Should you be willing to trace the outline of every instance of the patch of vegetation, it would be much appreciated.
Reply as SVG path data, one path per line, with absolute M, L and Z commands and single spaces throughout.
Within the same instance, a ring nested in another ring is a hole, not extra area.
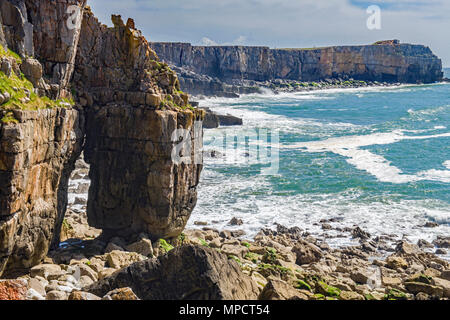
M 325 296 L 322 294 L 316 294 L 312 296 L 313 300 L 325 300 Z
M 299 289 L 304 289 L 310 291 L 312 291 L 312 289 L 310 285 L 305 281 L 301 280 L 299 280 L 298 279 L 296 288 Z
M 41 97 L 35 93 L 33 84 L 21 73 L 18 75 L 13 71 L 9 77 L 4 72 L 0 72 L 0 92 L 6 92 L 10 95 L 10 99 L 6 102 L 2 104 L 0 108 L 7 110 L 15 109 L 32 110 L 60 107 L 67 107 L 73 105 L 74 101 L 70 99 L 63 99 L 53 100 L 45 96 Z M 22 62 L 21 58 L 16 54 L 10 50 L 5 50 L 0 44 L 0 57 L 9 57 L 14 59 L 19 64 L 23 63 Z
M 178 239 L 181 245 L 183 245 L 186 239 L 186 235 L 183 233 L 181 233 L 178 237 Z
M 265 270 L 266 271 L 265 273 L 269 272 L 283 275 L 291 274 L 292 276 L 292 271 L 288 268 L 277 265 L 270 264 L 264 263 L 260 263 L 258 266 L 259 271 L 263 274 Z
M 376 299 L 372 294 L 368 293 L 364 295 L 365 300 L 376 300 Z
M 22 60 L 20 56 L 16 53 L 11 50 L 10 49 L 6 50 L 5 49 L 1 44 L 0 47 L 0 57 L 9 57 L 15 59 L 17 63 L 21 64 L 22 62 Z
M 172 97 L 171 96 L 167 96 L 166 98 L 162 100 L 160 104 L 160 107 L 163 111 L 168 106 L 172 108 L 172 109 L 185 110 L 189 109 L 191 110 L 195 110 L 195 108 L 191 105 L 189 104 L 185 106 L 181 106 L 177 104 L 174 102 Z
M 246 242 L 242 242 L 241 245 L 246 246 L 244 247 L 250 248 L 251 244 L 250 246 L 250 243 Z
M 384 296 L 384 300 L 407 300 L 406 294 L 403 292 L 399 290 L 395 289 L 390 289 L 390 291 Z
M 201 244 L 202 245 L 209 248 L 210 246 L 204 239 L 200 238 L 198 238 L 198 239 Z
M 269 248 L 271 247 L 267 248 L 266 247 L 266 251 L 264 254 L 262 258 L 262 261 L 270 264 L 276 264 L 277 262 L 278 257 L 277 252 L 274 248 Z
M 330 297 L 339 297 L 341 293 L 341 290 L 335 287 L 331 286 L 326 283 L 322 281 L 319 281 L 318 284 L 318 288 L 322 294 L 323 294 Z
M 0 122 L 7 124 L 12 123 L 17 123 L 20 122 L 16 119 L 15 118 L 12 112 L 7 112 L 0 120 Z
M 160 248 L 165 252 L 163 253 L 168 253 L 170 251 L 174 249 L 175 248 L 164 239 L 159 239 L 159 244 Z
M 254 253 L 250 252 L 248 252 L 245 256 L 244 258 L 248 260 L 254 262 L 252 263 L 257 263 L 258 259 L 258 255 Z
M 228 259 L 236 261 L 240 266 L 242 266 L 242 262 L 241 261 L 237 256 L 233 255 L 229 255 L 228 258 Z

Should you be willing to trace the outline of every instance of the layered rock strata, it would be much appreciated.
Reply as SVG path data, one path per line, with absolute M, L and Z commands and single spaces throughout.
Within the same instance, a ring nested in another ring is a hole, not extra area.
M 194 153 L 201 148 L 202 132 L 201 123 L 203 112 L 190 107 L 187 94 L 181 92 L 177 75 L 165 64 L 161 64 L 146 40 L 134 26 L 134 22 L 130 18 L 125 25 L 120 16 L 113 16 L 113 29 L 100 24 L 90 11 L 85 10 L 74 77 L 74 81 L 81 104 L 88 106 L 87 112 L 86 161 L 91 165 L 90 176 L 92 183 L 90 187 L 87 210 L 89 223 L 93 226 L 104 230 L 106 234 L 133 234 L 140 231 L 149 233 L 154 239 L 175 237 L 181 233 L 196 203 L 196 189 L 202 167 L 200 158 L 196 158 Z M 185 130 L 185 137 L 190 148 L 177 150 L 187 160 L 181 163 L 175 163 L 172 156 L 179 141 L 173 134 L 178 129 Z
M 93 226 L 103 229 L 105 235 L 119 234 L 126 237 L 141 231 L 148 233 L 151 238 L 176 237 L 181 233 L 196 202 L 196 190 L 201 170 L 201 153 L 195 153 L 202 143 L 201 123 L 204 113 L 190 106 L 188 95 L 181 91 L 176 73 L 160 61 L 131 19 L 125 24 L 119 16 L 113 16 L 114 28 L 109 28 L 99 23 L 83 0 L 34 1 L 28 0 L 7 0 L 0 4 L 0 41 L 2 45 L 1 70 L 15 69 L 9 72 L 15 81 L 20 78 L 26 86 L 21 92 L 9 89 L 7 99 L 2 95 L 0 117 L 0 276 L 21 269 L 26 269 L 42 261 L 49 249 L 57 246 L 66 208 L 68 181 L 76 159 L 82 151 L 86 137 L 86 158 L 91 166 L 90 178 L 92 182 L 88 207 L 88 220 Z M 73 98 L 78 107 L 74 108 L 64 101 L 62 107 L 50 98 Z M 178 135 L 173 135 L 175 129 L 181 129 Z M 18 51 L 18 56 L 6 48 Z M 24 82 L 25 75 L 31 83 Z
M 32 111 L 15 110 L 14 114 L 18 124 L 5 124 L 0 122 L 0 274 L 6 269 L 11 270 L 28 268 L 38 263 L 45 257 L 50 246 L 55 247 L 59 242 L 59 234 L 67 203 L 67 189 L 69 176 L 80 153 L 82 148 L 84 123 L 83 115 L 74 109 L 57 108 Z
M 129 235 L 139 232 L 149 233 L 153 239 L 176 237 L 182 232 L 197 201 L 197 187 L 202 166 L 201 162 L 196 162 L 195 151 L 197 147 L 201 148 L 202 138 L 201 128 L 196 130 L 195 121 L 200 119 L 200 113 L 189 110 L 182 112 L 154 110 L 143 107 L 105 106 L 90 108 L 87 113 L 87 143 L 85 153 L 85 160 L 91 164 L 89 176 L 92 182 L 89 191 L 87 210 L 89 224 L 111 235 Z M 187 161 L 178 164 L 173 161 L 172 154 L 177 151 L 172 135 L 175 129 L 186 129 L 191 148 L 179 149 L 179 156 L 187 157 Z
M 344 46 L 304 49 L 271 49 L 267 47 L 225 46 L 193 46 L 188 43 L 165 43 L 157 42 L 151 44 L 160 58 L 182 70 L 180 81 L 183 88 L 187 88 L 196 94 L 208 94 L 207 89 L 212 90 L 220 95 L 225 95 L 224 91 L 230 93 L 242 93 L 254 91 L 259 82 L 272 81 L 278 79 L 301 81 L 315 81 L 340 78 L 370 81 L 412 83 L 429 83 L 442 80 L 442 64 L 440 59 L 427 47 L 421 45 L 403 44 L 394 41 L 362 46 Z

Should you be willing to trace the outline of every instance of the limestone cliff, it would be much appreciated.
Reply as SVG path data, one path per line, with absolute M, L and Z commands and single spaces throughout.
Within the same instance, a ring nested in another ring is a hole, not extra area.
M 90 11 L 86 10 L 83 21 L 74 79 L 74 84 L 83 105 L 88 105 L 87 112 L 86 160 L 91 166 L 90 176 L 92 183 L 89 191 L 88 206 L 89 223 L 111 235 L 120 234 L 128 235 L 138 232 L 146 232 L 154 239 L 175 237 L 181 233 L 196 203 L 196 191 L 202 166 L 194 161 L 194 149 L 201 144 L 201 132 L 194 132 L 194 122 L 202 118 L 203 112 L 190 107 L 187 94 L 181 92 L 177 76 L 166 64 L 162 64 L 146 40 L 134 26 L 134 22 L 130 18 L 125 25 L 120 16 L 113 16 L 114 28 L 108 28 L 100 24 Z M 190 163 L 175 164 L 171 157 L 174 146 L 172 134 L 176 128 L 190 130 L 191 146 Z
M 59 245 L 59 233 L 67 205 L 67 191 L 68 179 L 82 148 L 84 137 L 84 113 L 74 108 L 68 100 L 56 100 L 50 99 L 63 96 L 70 97 L 67 91 L 67 81 L 70 77 L 70 67 L 74 46 L 64 47 L 68 38 L 51 36 L 60 31 L 48 22 L 64 20 L 67 14 L 64 5 L 74 4 L 76 1 L 2 1 L 0 14 L 2 23 L 0 27 L 2 31 L 0 57 L 1 62 L 0 87 L 0 275 L 5 271 L 28 268 L 40 262 L 46 255 L 49 248 Z M 53 50 L 62 47 L 67 54 L 59 57 L 58 63 L 68 74 L 60 73 L 60 77 L 53 79 L 46 76 L 46 62 L 58 56 Z M 42 56 L 41 41 L 35 51 L 34 42 L 36 38 L 47 41 L 48 48 L 46 58 L 41 60 L 43 64 L 31 56 L 36 52 L 36 56 Z M 67 36 L 75 42 L 76 37 Z M 19 54 L 12 53 L 15 49 Z
M 30 111 L 17 110 L 13 111 L 18 123 L 5 124 L 0 122 L 0 275 L 4 269 L 15 269 L 28 268 L 40 262 L 45 256 L 52 243 L 57 246 L 59 240 L 59 232 L 64 216 L 67 203 L 67 186 L 70 173 L 73 169 L 75 161 L 80 154 L 83 138 L 83 115 L 74 109 L 55 108 Z
M 433 54 L 429 48 L 421 45 L 403 44 L 395 42 L 381 42 L 373 45 L 359 46 L 342 46 L 306 49 L 270 49 L 266 47 L 226 46 L 193 46 L 188 43 L 151 43 L 153 48 L 161 59 L 185 70 L 183 76 L 180 80 L 182 86 L 191 89 L 194 94 L 198 87 L 210 85 L 213 81 L 231 85 L 239 85 L 243 80 L 262 81 L 270 81 L 276 79 L 285 79 L 301 81 L 313 81 L 336 78 L 391 82 L 414 83 L 420 82 L 425 83 L 440 81 L 443 77 L 441 60 Z M 206 76 L 210 77 L 209 81 L 201 79 Z
M 174 238 L 181 233 L 196 203 L 196 190 L 202 166 L 194 151 L 202 142 L 202 130 L 195 121 L 203 119 L 204 112 L 190 106 L 188 95 L 181 91 L 176 73 L 160 60 L 130 18 L 125 25 L 120 16 L 113 16 L 114 27 L 109 28 L 99 23 L 83 0 L 3 0 L 0 4 L 0 135 L 0 274 L 28 268 L 40 262 L 50 248 L 59 245 L 59 233 L 66 209 L 68 180 L 76 159 L 84 149 L 87 161 L 91 164 L 90 176 L 92 183 L 89 191 L 88 214 L 89 223 L 104 230 L 105 235 L 129 235 L 145 231 L 151 238 Z M 184 136 L 191 148 L 176 149 L 181 137 L 172 135 L 175 129 L 184 129 Z M 173 161 L 174 150 L 187 161 L 179 163 Z

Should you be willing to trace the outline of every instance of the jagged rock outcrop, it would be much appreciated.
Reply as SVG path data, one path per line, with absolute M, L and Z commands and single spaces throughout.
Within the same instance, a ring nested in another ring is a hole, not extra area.
M 83 115 L 74 109 L 57 108 L 32 111 L 13 110 L 14 116 L 20 122 L 16 124 L 5 124 L 0 122 L 0 275 L 6 269 L 10 270 L 28 268 L 40 262 L 45 256 L 50 246 L 58 244 L 61 224 L 65 213 L 67 202 L 67 189 L 69 176 L 80 153 L 83 140 L 83 133 L 80 128 L 84 128 Z
M 23 57 L 35 57 L 42 65 L 47 84 L 43 84 L 38 87 L 53 97 L 70 97 L 69 82 L 73 72 L 76 49 L 80 34 L 80 26 L 76 22 L 81 20 L 81 15 L 87 0 L 60 0 L 56 1 L 40 0 L 4 0 L 0 5 L 3 29 L 0 33 L 0 43 L 4 32 L 4 42 L 9 48 Z M 71 11 L 70 7 L 79 9 Z
M 159 42 L 150 44 L 161 59 L 185 71 L 182 75 L 180 80 L 182 88 L 186 87 L 196 94 L 208 94 L 202 89 L 207 88 L 214 90 L 218 88 L 219 95 L 223 91 L 219 83 L 230 86 L 225 90 L 237 93 L 244 88 L 251 89 L 254 81 L 262 82 L 278 79 L 285 79 L 301 81 L 314 81 L 335 78 L 388 82 L 414 83 L 418 82 L 427 83 L 439 81 L 443 78 L 441 60 L 433 54 L 429 48 L 421 45 L 403 44 L 395 42 L 383 42 L 372 45 L 360 46 L 342 46 L 306 49 L 270 49 L 266 47 L 226 46 L 193 46 L 188 43 L 163 43 Z
M 101 297 L 111 290 L 124 287 L 130 287 L 139 298 L 145 300 L 256 300 L 260 292 L 253 280 L 242 272 L 238 264 L 232 260 L 228 260 L 226 256 L 213 249 L 202 246 L 187 245 L 171 250 L 167 255 L 135 263 L 92 285 L 85 290 Z
M 42 62 L 45 77 L 51 85 L 50 89 L 55 96 L 60 97 L 68 97 L 71 95 L 70 90 L 70 81 L 73 73 L 75 60 L 77 53 L 77 46 L 81 31 L 80 24 L 82 17 L 83 9 L 86 5 L 87 0 L 60 0 L 56 1 L 40 0 L 25 0 L 26 10 L 28 14 L 28 20 L 31 25 L 30 29 L 34 31 L 31 43 L 35 58 Z
M 204 107 L 206 108 L 202 108 L 205 112 L 205 116 L 203 122 L 203 128 L 216 128 L 220 126 L 232 126 L 241 125 L 243 124 L 243 120 L 241 118 L 227 114 L 227 115 L 218 114 L 214 112 L 209 108 Z
M 195 127 L 195 122 L 202 120 L 203 112 L 189 107 L 188 96 L 180 90 L 176 74 L 165 65 L 160 62 L 146 40 L 134 26 L 134 22 L 130 18 L 125 25 L 120 16 L 113 16 L 114 28 L 109 28 L 100 24 L 90 11 L 86 10 L 83 21 L 74 80 L 81 104 L 89 106 L 87 113 L 86 161 L 91 165 L 90 174 L 91 183 L 88 201 L 88 220 L 91 225 L 104 230 L 106 234 L 119 234 L 126 236 L 141 231 L 149 233 L 154 239 L 176 237 L 181 233 L 196 203 L 196 191 L 202 166 L 194 154 L 197 146 L 201 147 L 202 134 L 201 127 Z M 184 129 L 190 132 L 190 143 L 192 147 L 185 156 L 189 158 L 189 162 L 177 164 L 171 159 L 177 145 L 172 136 L 175 129 Z

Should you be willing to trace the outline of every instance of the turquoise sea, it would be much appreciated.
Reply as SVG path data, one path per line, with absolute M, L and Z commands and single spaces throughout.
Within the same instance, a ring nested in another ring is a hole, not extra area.
M 275 95 L 270 92 L 264 94 L 243 96 L 238 99 L 210 99 L 201 101 L 201 105 L 218 112 L 242 117 L 245 125 L 238 127 L 226 127 L 204 130 L 204 168 L 199 189 L 198 202 L 189 223 L 194 228 L 193 221 L 207 221 L 211 227 L 222 229 L 244 229 L 247 233 L 246 237 L 251 238 L 263 227 L 273 228 L 275 222 L 288 226 L 298 226 L 316 236 L 326 237 L 329 245 L 338 246 L 354 243 L 350 236 L 336 230 L 322 230 L 321 223 L 330 218 L 333 228 L 343 228 L 357 225 L 375 235 L 389 235 L 398 239 L 405 238 L 413 242 L 423 239 L 431 242 L 437 235 L 450 236 L 450 83 L 429 85 L 351 89 L 339 89 Z M 252 156 L 249 145 L 270 149 L 270 155 L 279 154 L 279 170 L 269 175 L 261 175 L 261 168 L 267 167 L 272 160 Z M 233 216 L 243 219 L 244 225 L 232 228 L 226 224 Z M 266 141 L 256 139 L 257 133 L 269 131 L 271 137 Z M 434 228 L 424 227 L 426 222 L 436 222 L 440 225 Z M 214 157 L 208 156 L 212 150 L 217 151 Z M 278 133 L 279 141 L 274 138 Z

